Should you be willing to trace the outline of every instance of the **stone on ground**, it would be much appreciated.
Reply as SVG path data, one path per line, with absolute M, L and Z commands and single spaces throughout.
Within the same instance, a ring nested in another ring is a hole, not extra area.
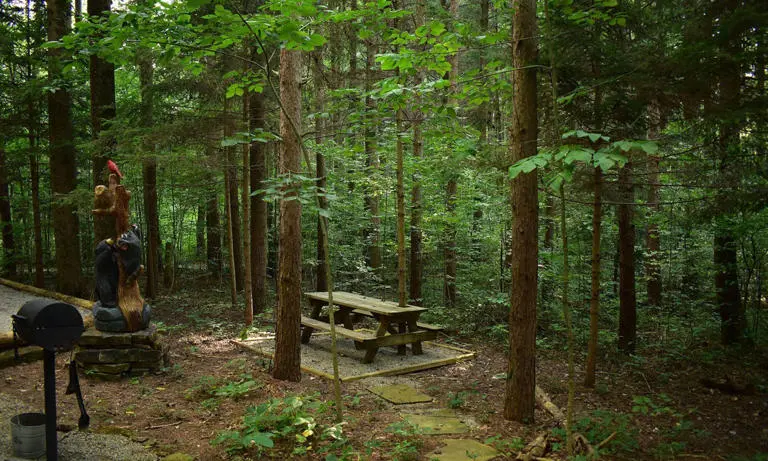
M 471 439 L 445 439 L 441 440 L 444 445 L 429 455 L 428 459 L 440 461 L 488 461 L 500 455 L 497 450 L 489 446 L 482 444 L 475 440 Z
M 371 392 L 394 404 L 405 404 L 430 402 L 434 399 L 430 396 L 420 392 L 416 389 L 406 384 L 394 384 L 368 388 Z
M 436 435 L 459 434 L 465 433 L 469 431 L 469 427 L 457 417 L 455 413 L 449 410 L 442 409 L 440 410 L 434 410 L 417 413 L 401 413 L 401 415 L 406 421 L 415 426 L 422 433 L 426 435 Z

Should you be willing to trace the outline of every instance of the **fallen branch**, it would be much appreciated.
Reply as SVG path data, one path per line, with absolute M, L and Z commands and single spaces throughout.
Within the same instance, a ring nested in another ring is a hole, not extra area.
M 547 394 L 539 386 L 535 386 L 535 397 L 540 406 L 552 415 L 557 421 L 559 425 L 564 425 L 566 419 L 565 415 L 559 407 L 553 403 Z
M 145 428 L 147 429 L 158 429 L 166 427 L 175 426 L 177 426 L 184 423 L 186 421 L 182 420 L 171 423 L 159 425 L 150 425 Z

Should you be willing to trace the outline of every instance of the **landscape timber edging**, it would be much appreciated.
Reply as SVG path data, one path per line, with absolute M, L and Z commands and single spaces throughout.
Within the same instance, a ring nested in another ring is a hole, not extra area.
M 42 297 L 53 299 L 71 304 L 79 308 L 91 310 L 93 302 L 88 300 L 51 291 L 17 282 L 6 279 L 0 278 L 0 284 L 13 289 L 29 293 Z M 14 342 L 12 332 L 0 332 L 0 349 L 12 347 Z M 87 328 L 93 325 L 93 318 L 89 316 L 84 319 L 84 326 Z

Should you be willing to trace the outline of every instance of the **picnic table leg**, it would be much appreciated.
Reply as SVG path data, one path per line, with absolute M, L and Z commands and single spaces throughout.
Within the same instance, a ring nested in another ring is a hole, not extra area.
M 312 307 L 312 312 L 310 316 L 313 319 L 318 319 L 320 315 L 323 304 L 322 302 L 317 302 L 317 300 L 309 300 Z M 308 343 L 314 330 L 314 329 L 310 327 L 304 326 L 303 329 L 301 339 L 301 343 L 306 344 Z
M 406 355 L 407 349 L 406 345 L 402 344 L 397 346 L 397 355 Z M 398 332 L 402 334 L 406 333 L 407 327 L 406 323 L 402 322 L 401 321 L 398 325 Z
M 364 355 L 363 363 L 372 363 L 376 354 L 378 350 L 378 346 L 372 343 L 370 343 L 365 347 L 367 347 L 365 357 Z
M 419 355 L 423 354 L 422 344 L 421 341 L 416 341 L 412 343 L 412 351 L 414 355 Z M 418 330 L 417 322 L 415 318 L 410 318 L 407 323 L 409 333 L 410 332 L 414 332 Z

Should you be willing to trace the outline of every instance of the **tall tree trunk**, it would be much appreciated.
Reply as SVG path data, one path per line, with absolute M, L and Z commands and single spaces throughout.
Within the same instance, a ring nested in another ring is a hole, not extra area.
M 267 287 L 266 283 L 267 267 L 268 207 L 263 194 L 252 195 L 257 191 L 264 189 L 267 175 L 266 150 L 267 144 L 257 141 L 250 144 L 250 152 L 251 224 L 250 232 L 251 238 L 251 255 L 253 290 L 253 308 L 255 315 L 264 312 L 266 305 Z M 261 93 L 250 93 L 250 131 L 255 133 L 265 129 L 265 95 Z M 257 55 L 255 51 L 251 55 Z
M 209 272 L 213 275 L 220 276 L 222 271 L 221 248 L 221 237 L 220 216 L 218 198 L 218 193 L 212 191 L 210 199 L 206 203 L 206 245 L 207 267 Z
M 237 275 L 235 253 L 233 215 L 233 205 L 231 199 L 230 188 L 231 176 L 226 171 L 230 169 L 228 164 L 225 168 L 225 205 L 227 224 L 227 239 L 230 274 L 230 291 L 232 308 L 236 307 L 237 301 Z M 228 161 L 231 156 L 227 154 Z
M 726 114 L 720 124 L 718 144 L 719 163 L 718 178 L 720 188 L 717 194 L 718 215 L 714 231 L 714 256 L 716 301 L 721 320 L 721 340 L 724 345 L 729 345 L 742 340 L 746 327 L 745 309 L 741 301 L 738 277 L 738 267 L 737 238 L 733 229 L 724 217 L 733 212 L 733 202 L 729 195 L 729 191 L 739 181 L 734 179 L 734 170 L 736 163 L 731 157 L 741 160 L 740 123 L 739 117 L 735 112 L 739 110 L 742 72 L 741 67 L 735 59 L 741 54 L 740 33 L 730 29 L 724 37 L 725 42 L 721 44 L 724 62 L 720 66 L 719 86 L 721 113 Z M 722 20 L 731 19 L 736 12 L 738 1 L 728 0 L 723 3 Z
M 368 177 L 372 179 L 371 183 L 375 184 L 379 174 L 379 159 L 377 151 L 376 128 L 376 109 L 375 102 L 370 94 L 374 80 L 373 69 L 376 50 L 374 45 L 368 41 L 367 48 L 365 89 L 366 122 L 364 130 L 364 148 L 366 156 L 366 169 Z M 365 238 L 367 249 L 367 264 L 377 275 L 382 263 L 380 241 L 380 231 L 381 219 L 379 213 L 379 200 L 374 186 L 370 186 L 366 188 L 364 200 L 365 207 L 368 211 L 371 221 L 369 226 L 366 230 Z
M 205 223 L 206 207 L 203 205 L 197 205 L 196 230 L 196 235 L 195 240 L 196 244 L 195 249 L 195 253 L 196 257 L 201 258 L 205 252 Z
M 423 215 L 422 202 L 421 171 L 420 161 L 423 155 L 423 143 L 422 126 L 423 114 L 419 108 L 421 99 L 418 95 L 413 107 L 412 138 L 412 146 L 415 169 L 412 176 L 411 203 L 410 234 L 409 303 L 418 306 L 423 305 L 422 285 L 423 271 L 422 238 L 422 219 Z M 424 8 L 420 7 L 418 12 L 419 20 L 419 25 L 423 24 L 424 19 Z M 422 79 L 421 73 L 418 77 L 420 83 Z
M 402 139 L 403 121 L 403 111 L 397 108 L 396 119 L 397 134 L 396 147 L 396 177 L 397 239 L 397 269 L 398 291 L 398 306 L 406 306 L 407 302 L 406 289 L 406 259 L 405 236 L 405 203 L 404 180 L 404 147 Z
M 636 299 L 634 250 L 635 238 L 635 227 L 633 221 L 634 187 L 632 183 L 632 166 L 630 153 L 630 160 L 619 170 L 619 178 L 620 202 L 618 212 L 618 230 L 619 240 L 618 244 L 619 258 L 619 323 L 618 346 L 619 350 L 627 354 L 634 354 L 636 347 Z
M 0 144 L 0 227 L 3 245 L 2 266 L 0 269 L 0 274 L 10 278 L 15 278 L 17 272 L 16 249 L 14 238 L 10 198 L 9 185 L 6 160 L 6 152 L 4 146 Z
M 300 360 L 301 288 L 302 269 L 301 264 L 301 203 L 295 199 L 280 201 L 280 236 L 278 298 L 275 355 L 273 378 L 297 382 L 301 379 Z M 301 153 L 300 125 L 301 121 L 300 69 L 301 65 L 301 51 L 282 49 L 280 56 L 280 97 L 282 101 L 282 108 L 280 120 L 280 134 L 282 138 L 279 175 L 288 176 L 300 173 Z
M 34 261 L 35 269 L 34 287 L 44 288 L 44 267 L 43 252 L 42 231 L 41 216 L 40 195 L 39 186 L 40 182 L 39 165 L 36 151 L 32 151 L 29 156 L 31 179 L 32 210 L 33 216 Z M 37 141 L 32 145 L 37 147 Z
M 509 363 L 503 414 L 506 419 L 530 423 L 534 421 L 535 393 L 535 345 L 538 259 L 538 216 L 537 171 L 518 176 L 512 182 L 510 199 L 514 218 L 511 261 L 512 265 L 511 304 L 509 319 L 510 340 Z M 513 5 L 512 61 L 513 109 L 509 148 L 512 163 L 534 155 L 537 149 L 537 89 L 535 64 L 537 56 L 536 0 L 514 0 Z
M 322 81 L 323 67 L 322 52 L 318 50 L 313 54 L 313 80 L 315 87 L 315 121 L 316 173 L 318 193 L 322 194 L 318 196 L 320 210 L 328 210 L 328 200 L 324 195 L 327 185 L 325 159 L 320 147 L 324 139 L 324 119 L 321 115 L 325 110 L 325 90 Z M 322 223 L 323 216 L 318 214 L 316 230 L 317 230 L 316 251 L 317 256 L 316 291 L 328 291 L 328 286 L 325 265 L 327 256 L 325 250 L 325 228 Z
M 149 155 L 142 160 L 143 195 L 144 209 L 147 226 L 147 253 L 146 270 L 147 278 L 145 292 L 147 298 L 155 299 L 158 295 L 159 283 L 159 265 L 160 242 L 157 185 L 157 158 L 153 155 Z M 150 128 L 153 124 L 153 64 L 149 56 L 141 56 L 139 60 L 139 73 L 141 100 L 140 111 L 140 123 L 143 128 Z M 150 152 L 154 152 L 154 146 L 148 145 L 144 147 Z
M 65 294 L 79 295 L 81 291 L 80 286 L 81 269 L 79 233 L 79 223 L 75 207 L 63 201 L 76 187 L 76 156 L 71 115 L 71 96 L 65 88 L 59 88 L 48 94 L 49 133 L 51 183 L 53 199 L 53 220 L 57 277 L 57 291 Z M 71 4 L 68 0 L 49 0 L 47 4 L 48 18 L 48 41 L 58 41 L 70 32 Z M 49 79 L 54 80 L 61 76 L 63 66 L 61 60 L 63 56 L 63 49 L 49 48 Z
M 235 146 L 230 147 L 225 147 L 225 169 L 224 169 L 227 199 L 229 204 L 227 212 L 229 217 L 231 213 L 231 220 L 228 220 L 228 225 L 232 232 L 230 246 L 232 263 L 234 264 L 231 268 L 234 274 L 236 286 L 235 287 L 238 292 L 243 290 L 244 277 L 242 237 L 240 218 L 238 185 L 237 162 L 235 158 Z M 232 111 L 232 99 L 225 99 L 225 106 L 224 137 L 230 137 L 234 135 L 235 116 Z
M 243 214 L 243 231 L 244 283 L 245 310 L 244 314 L 246 326 L 250 326 L 253 322 L 253 284 L 252 263 L 251 258 L 252 254 L 251 249 L 250 216 L 251 212 L 250 205 L 250 146 L 247 144 L 242 144 L 241 148 L 242 162 L 242 192 Z M 250 92 L 247 90 L 243 97 L 242 104 L 242 121 L 243 129 L 248 129 L 250 122 Z M 248 66 L 243 70 L 248 72 Z
M 455 307 L 456 301 L 457 256 L 456 251 L 456 216 L 455 211 L 457 188 L 457 175 L 452 172 L 446 184 L 446 208 L 449 220 L 446 226 L 446 237 L 444 251 L 444 301 L 447 308 Z M 458 51 L 449 57 L 451 65 L 449 77 L 451 97 L 449 103 L 456 109 L 456 95 L 458 91 L 457 84 L 459 58 Z M 458 14 L 459 0 L 451 0 L 449 8 L 450 15 L 454 22 L 458 22 Z
M 647 280 L 647 292 L 648 304 L 652 306 L 660 306 L 662 302 L 662 284 L 659 253 L 661 249 L 661 245 L 658 225 L 655 219 L 659 216 L 660 160 L 659 155 L 648 155 L 648 180 L 649 184 L 648 195 L 649 222 L 647 227 L 646 244 L 647 254 L 645 262 L 645 268 Z M 648 132 L 648 138 L 652 140 L 659 138 L 663 125 L 662 113 L 659 100 L 655 97 L 648 106 L 649 127 Z
M 590 388 L 595 387 L 595 375 L 597 355 L 600 300 L 601 249 L 601 236 L 602 202 L 601 192 L 602 180 L 602 171 L 598 166 L 594 170 L 594 180 L 593 193 L 594 197 L 592 221 L 592 244 L 591 277 L 590 318 L 590 333 L 589 337 L 586 369 L 584 386 Z
M 93 54 L 90 58 L 90 91 L 92 136 L 99 142 L 93 157 L 93 180 L 95 185 L 106 184 L 107 175 L 106 168 L 106 162 L 109 158 L 114 145 L 114 140 L 111 136 L 103 139 L 101 133 L 114 118 L 116 114 L 114 65 Z M 88 15 L 96 18 L 109 16 L 111 8 L 111 0 L 88 0 L 87 5 Z M 95 219 L 95 238 L 97 242 L 114 235 L 114 229 L 107 229 L 109 223 L 104 220 Z

